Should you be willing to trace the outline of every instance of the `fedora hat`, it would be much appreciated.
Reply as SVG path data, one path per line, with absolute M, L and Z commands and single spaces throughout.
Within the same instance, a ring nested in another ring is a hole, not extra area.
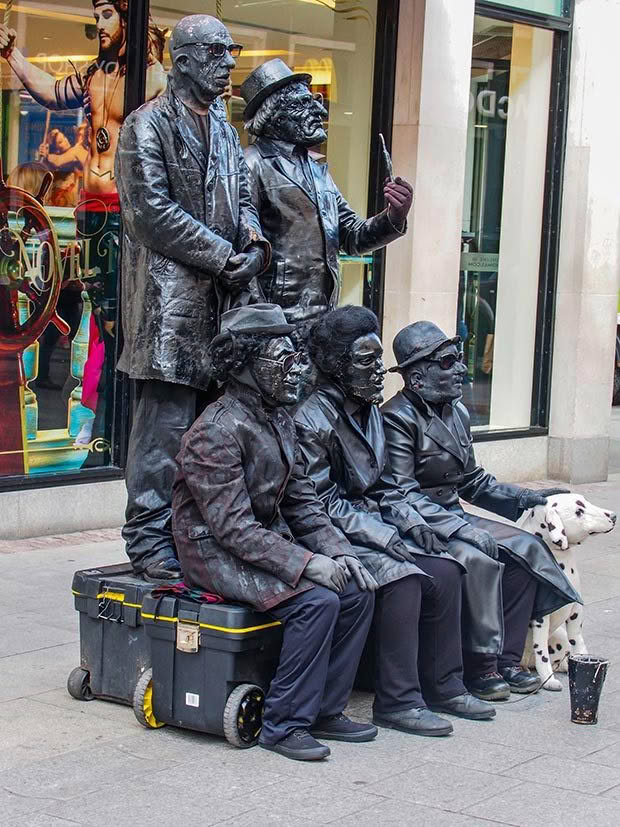
M 246 121 L 254 115 L 262 102 L 273 92 L 293 82 L 299 81 L 311 85 L 312 75 L 305 73 L 294 73 L 279 57 L 265 62 L 259 66 L 245 79 L 240 88 L 240 92 L 246 104 L 243 117 Z
M 450 338 L 436 325 L 429 321 L 419 321 L 409 325 L 401 330 L 393 340 L 393 351 L 398 365 L 389 369 L 390 372 L 397 372 L 408 366 L 429 356 L 446 343 L 457 344 L 461 343 L 461 337 L 457 336 Z
M 288 323 L 281 307 L 277 305 L 266 303 L 256 303 L 232 309 L 222 314 L 220 321 L 220 333 L 211 341 L 213 345 L 235 334 L 260 334 L 273 337 L 287 335 L 294 330 L 295 326 Z

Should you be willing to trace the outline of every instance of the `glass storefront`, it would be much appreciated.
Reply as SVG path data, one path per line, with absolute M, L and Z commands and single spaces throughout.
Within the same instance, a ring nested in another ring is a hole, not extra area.
M 557 16 L 569 16 L 570 12 L 570 0 L 492 0 L 494 5 L 508 6 L 514 9 Z
M 553 50 L 553 31 L 476 15 L 474 25 L 458 311 L 458 332 L 463 338 L 468 372 L 464 398 L 472 414 L 472 425 L 479 430 L 526 428 L 530 426 L 542 231 Z
M 119 217 L 114 171 L 114 152 L 124 109 L 126 66 L 122 45 L 118 62 L 114 56 L 126 38 L 128 5 L 141 0 L 72 0 L 66 2 L 15 4 L 1 30 L 5 38 L 1 61 L 2 107 L 0 126 L 4 184 L 0 197 L 0 477 L 67 473 L 111 464 L 112 423 L 115 416 L 114 371 L 117 350 Z M 220 3 L 191 0 L 178 5 L 151 4 L 146 92 L 147 99 L 164 91 L 168 66 L 167 39 L 177 20 L 189 13 L 215 13 L 220 4 L 234 40 L 244 45 L 226 100 L 230 119 L 246 144 L 239 87 L 247 75 L 262 62 L 274 56 L 313 76 L 313 90 L 323 94 L 328 114 L 328 142 L 317 150 L 328 159 L 332 176 L 355 210 L 366 215 L 377 0 L 360 0 L 354 6 L 320 0 Z M 342 302 L 362 303 L 364 282 L 370 277 L 373 257 L 341 258 Z M 16 32 L 6 45 L 9 30 Z

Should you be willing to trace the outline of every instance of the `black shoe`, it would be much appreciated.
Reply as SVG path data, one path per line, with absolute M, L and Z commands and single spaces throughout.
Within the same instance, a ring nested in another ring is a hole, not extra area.
M 329 747 L 318 742 L 306 729 L 298 728 L 283 739 L 274 744 L 266 744 L 259 742 L 259 746 L 267 750 L 273 751 L 293 760 L 308 761 L 324 759 L 330 755 L 330 751 Z
M 489 703 L 476 697 L 469 693 L 465 693 L 450 699 L 443 700 L 433 704 L 429 704 L 429 708 L 433 711 L 449 714 L 459 717 L 474 720 L 488 720 L 496 716 L 496 709 Z
M 498 672 L 493 672 L 465 681 L 467 690 L 477 698 L 487 701 L 500 701 L 507 700 L 510 696 L 510 688 Z
M 183 575 L 179 561 L 174 557 L 169 557 L 146 566 L 142 574 L 145 580 L 154 583 L 168 583 L 181 580 Z
M 421 707 L 396 712 L 384 713 L 373 713 L 373 723 L 382 727 L 394 729 L 408 733 L 433 737 L 447 736 L 454 731 L 451 723 L 435 714 L 425 707 Z
M 314 725 L 310 730 L 311 735 L 317 738 L 350 742 L 364 742 L 372 740 L 377 736 L 377 728 L 371 724 L 354 722 L 341 712 L 340 714 L 317 720 Z
M 502 669 L 501 674 L 503 678 L 509 686 L 511 692 L 519 694 L 528 694 L 537 690 L 541 685 L 541 681 L 538 676 L 519 666 L 515 666 Z
M 34 384 L 39 388 L 48 390 L 61 391 L 63 387 L 49 379 L 39 379 L 38 377 Z

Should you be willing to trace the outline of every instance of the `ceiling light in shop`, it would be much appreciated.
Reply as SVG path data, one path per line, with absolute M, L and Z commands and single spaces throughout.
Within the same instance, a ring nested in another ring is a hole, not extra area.
M 57 20 L 66 20 L 75 22 L 92 23 L 92 16 L 86 16 L 73 13 L 69 13 L 56 11 L 51 11 L 43 4 L 40 6 L 15 4 L 12 8 L 13 11 L 28 15 L 50 18 Z M 6 9 L 6 3 L 0 3 L 0 9 Z

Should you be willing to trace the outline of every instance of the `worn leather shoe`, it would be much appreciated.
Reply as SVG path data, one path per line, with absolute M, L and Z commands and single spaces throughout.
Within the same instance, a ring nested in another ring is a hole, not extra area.
M 509 686 L 511 692 L 519 694 L 528 694 L 537 690 L 541 685 L 541 681 L 538 676 L 519 666 L 515 666 L 502 669 L 501 674 L 503 678 Z
M 476 697 L 469 693 L 465 693 L 458 696 L 429 705 L 430 709 L 435 712 L 440 712 L 472 720 L 488 720 L 496 716 L 496 709 L 489 703 Z
M 354 722 L 341 712 L 340 714 L 326 718 L 318 719 L 310 730 L 311 735 L 317 738 L 350 742 L 363 742 L 373 740 L 377 734 L 377 728 L 371 724 Z
M 373 723 L 382 727 L 394 729 L 408 733 L 433 737 L 446 736 L 453 732 L 453 727 L 451 723 L 437 715 L 424 706 L 396 712 L 384 713 L 373 713 Z
M 510 687 L 498 672 L 491 672 L 466 681 L 466 687 L 470 693 L 481 700 L 490 701 L 498 701 L 507 700 L 510 696 Z
M 320 743 L 304 728 L 296 729 L 283 739 L 274 744 L 267 744 L 259 742 L 259 746 L 264 749 L 276 752 L 290 759 L 303 761 L 320 760 L 330 756 L 330 748 Z
M 174 557 L 170 557 L 147 565 L 142 574 L 145 580 L 154 583 L 168 583 L 181 580 L 183 576 L 182 570 L 179 561 Z

